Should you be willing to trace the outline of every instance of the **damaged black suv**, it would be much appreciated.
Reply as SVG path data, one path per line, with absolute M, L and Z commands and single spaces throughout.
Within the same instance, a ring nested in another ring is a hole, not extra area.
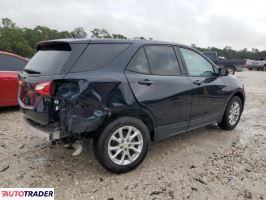
M 24 69 L 19 75 L 19 104 L 24 116 L 27 127 L 37 133 L 47 137 L 51 141 L 62 141 L 68 143 L 86 137 L 93 138 L 95 155 L 98 160 L 106 169 L 116 173 L 127 172 L 139 165 L 146 155 L 151 140 L 156 141 L 203 126 L 216 123 L 222 128 L 228 130 L 232 129 L 238 124 L 244 106 L 245 98 L 243 84 L 235 76 L 228 73 L 225 69 L 219 68 L 206 57 L 195 49 L 184 45 L 174 43 L 140 40 L 62 39 L 42 42 L 37 45 L 37 52 Z

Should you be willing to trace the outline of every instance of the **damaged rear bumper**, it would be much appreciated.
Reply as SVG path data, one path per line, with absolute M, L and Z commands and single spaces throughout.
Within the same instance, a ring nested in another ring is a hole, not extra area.
M 57 128 L 43 126 L 32 121 L 24 117 L 24 123 L 26 130 L 37 136 L 41 138 L 43 138 L 47 141 L 52 141 L 60 139 L 60 131 L 56 129 Z

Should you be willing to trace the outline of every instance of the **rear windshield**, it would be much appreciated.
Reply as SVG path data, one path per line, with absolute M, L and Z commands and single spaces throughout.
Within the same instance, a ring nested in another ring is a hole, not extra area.
M 88 46 L 79 59 L 71 71 L 74 72 L 78 72 L 92 70 L 97 69 L 106 65 L 112 61 L 112 60 L 126 49 L 129 45 L 130 44 L 89 44 Z
M 19 58 L 13 56 L 0 54 L 0 71 L 19 71 L 23 69 L 27 62 L 26 61 Z
M 61 71 L 64 65 L 68 59 L 71 52 L 70 50 L 56 49 L 47 48 L 43 49 L 40 49 L 33 57 L 25 67 L 25 71 L 30 70 L 37 72 L 41 75 L 45 75 L 60 74 Z

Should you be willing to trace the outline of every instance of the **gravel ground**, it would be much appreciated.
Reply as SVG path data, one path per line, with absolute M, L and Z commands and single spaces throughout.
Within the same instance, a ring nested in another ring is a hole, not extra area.
M 66 149 L 60 145 L 54 146 L 49 145 L 43 140 L 25 131 L 21 118 L 21 114 L 17 108 L 8 108 L 0 110 L 0 187 L 55 187 L 56 199 L 134 199 L 266 199 L 266 94 L 266 72 L 247 71 L 236 74 L 244 81 L 247 95 L 246 107 L 240 123 L 236 129 L 231 131 L 223 131 L 214 125 L 209 127 L 197 129 L 188 133 L 179 135 L 163 141 L 153 143 L 144 162 L 134 171 L 120 175 L 109 173 L 100 166 L 93 156 L 91 141 L 84 141 L 87 145 L 83 154 L 75 158 L 71 156 L 72 151 Z

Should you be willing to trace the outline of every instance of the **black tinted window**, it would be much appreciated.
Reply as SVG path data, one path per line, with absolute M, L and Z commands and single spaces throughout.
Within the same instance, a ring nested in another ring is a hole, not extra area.
M 169 46 L 146 46 L 145 48 L 150 66 L 152 74 L 161 75 L 179 75 L 180 73 L 180 71 L 177 59 L 173 48 Z
M 128 47 L 128 44 L 89 44 L 88 46 L 75 65 L 71 71 L 74 72 L 84 71 L 96 69 L 104 66 L 110 62 L 124 50 Z
M 189 75 L 194 76 L 210 76 L 214 73 L 212 65 L 203 57 L 199 54 L 191 50 L 183 48 L 180 48 L 182 54 L 184 58 L 188 71 Z
M 135 55 L 130 62 L 127 68 L 128 70 L 140 73 L 146 74 L 150 74 L 150 71 L 147 59 L 145 52 L 143 48 L 141 48 Z
M 71 51 L 57 50 L 47 49 L 49 50 L 39 50 L 33 57 L 26 66 L 25 69 L 40 72 L 41 75 L 46 75 L 59 74 L 67 60 L 69 56 Z
M 27 62 L 19 58 L 13 57 L 14 56 L 4 55 L 0 54 L 0 70 L 3 71 L 21 71 L 19 70 L 23 69 Z

